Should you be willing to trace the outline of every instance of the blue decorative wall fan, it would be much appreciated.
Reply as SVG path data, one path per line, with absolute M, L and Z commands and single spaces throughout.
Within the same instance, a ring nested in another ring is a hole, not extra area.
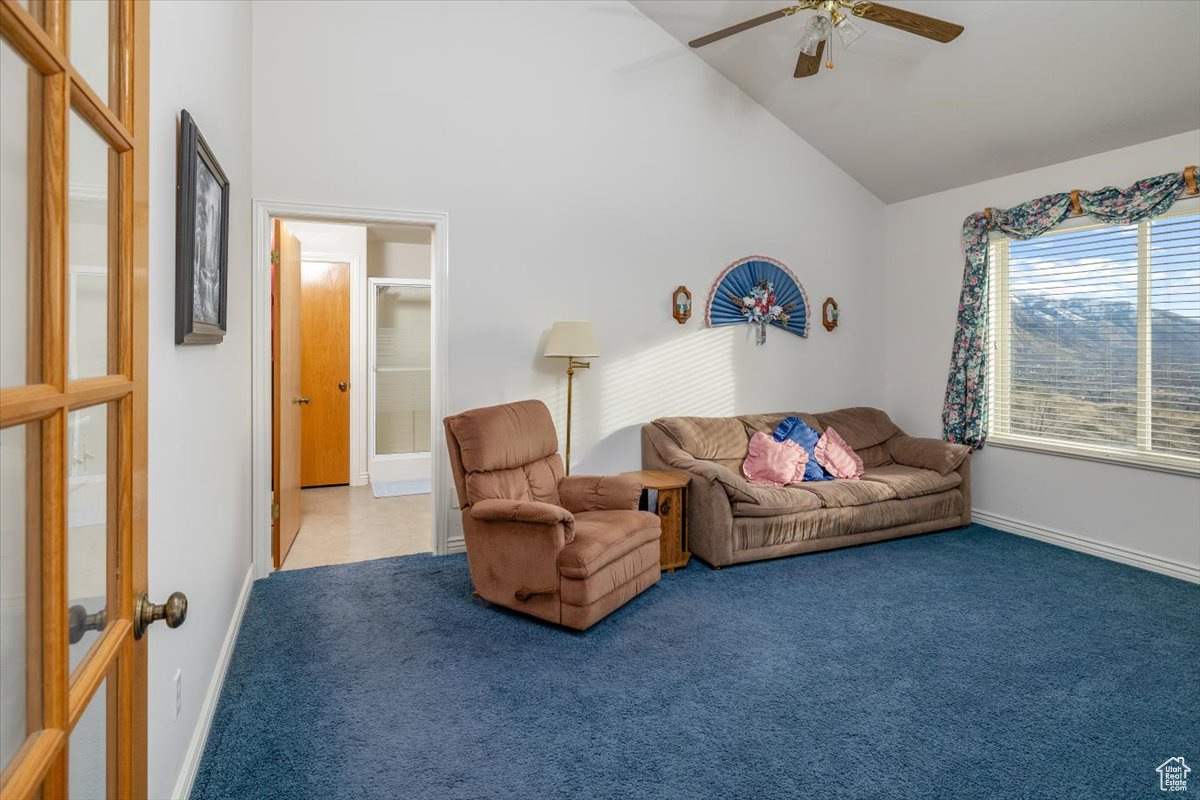
M 804 338 L 808 336 L 810 311 L 806 293 L 794 274 L 784 264 L 764 256 L 751 256 L 739 260 L 728 266 L 718 277 L 710 291 L 706 305 L 705 324 L 709 327 L 747 323 L 757 326 L 757 344 L 764 344 L 767 326 L 772 325 Z

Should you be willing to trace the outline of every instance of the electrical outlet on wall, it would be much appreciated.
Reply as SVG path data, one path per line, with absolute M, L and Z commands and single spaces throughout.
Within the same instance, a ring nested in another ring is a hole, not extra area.
M 174 718 L 178 719 L 180 715 L 182 707 L 182 673 L 181 668 L 176 671 L 174 678 Z

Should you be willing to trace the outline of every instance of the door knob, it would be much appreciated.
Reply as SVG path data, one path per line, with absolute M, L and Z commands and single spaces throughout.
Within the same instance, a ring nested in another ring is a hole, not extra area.
M 101 609 L 95 613 L 89 614 L 83 605 L 74 605 L 69 608 L 68 615 L 68 638 L 69 644 L 76 644 L 81 640 L 86 632 L 102 630 L 106 626 L 107 618 L 106 609 Z
M 338 384 L 339 391 L 346 392 L 348 388 L 348 385 L 346 381 L 340 381 Z
M 133 626 L 135 639 L 140 639 L 145 633 L 147 626 L 158 620 L 165 620 L 168 628 L 177 628 L 186 621 L 188 602 L 185 594 L 181 592 L 173 592 L 164 604 L 157 605 L 150 602 L 148 594 L 143 592 L 136 598 L 133 616 Z
M 311 402 L 311 397 L 307 396 L 302 396 L 294 400 L 295 404 L 306 405 Z

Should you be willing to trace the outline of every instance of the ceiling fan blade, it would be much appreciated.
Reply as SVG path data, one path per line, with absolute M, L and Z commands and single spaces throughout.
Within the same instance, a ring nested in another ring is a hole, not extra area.
M 875 2 L 864 2 L 852 8 L 852 13 L 856 16 L 944 43 L 952 41 L 965 30 L 963 26 Z
M 802 52 L 799 55 L 794 74 L 794 78 L 799 78 L 808 77 L 817 74 L 821 66 L 821 61 L 825 45 L 825 41 L 820 41 L 815 56 L 810 56 Z
M 737 24 L 696 39 L 689 42 L 689 47 L 696 48 L 702 47 L 727 37 L 780 18 L 794 12 L 792 7 L 788 7 Z

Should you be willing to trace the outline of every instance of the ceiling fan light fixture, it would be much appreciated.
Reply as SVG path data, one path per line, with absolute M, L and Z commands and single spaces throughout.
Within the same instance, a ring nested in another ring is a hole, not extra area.
M 844 16 L 834 25 L 844 48 L 850 48 L 857 40 L 863 36 L 866 32 L 862 27 L 856 24 L 848 16 Z
M 802 36 L 798 44 L 800 51 L 810 56 L 816 56 L 820 43 L 828 38 L 831 26 L 829 18 L 820 13 L 810 18 L 804 29 Z

